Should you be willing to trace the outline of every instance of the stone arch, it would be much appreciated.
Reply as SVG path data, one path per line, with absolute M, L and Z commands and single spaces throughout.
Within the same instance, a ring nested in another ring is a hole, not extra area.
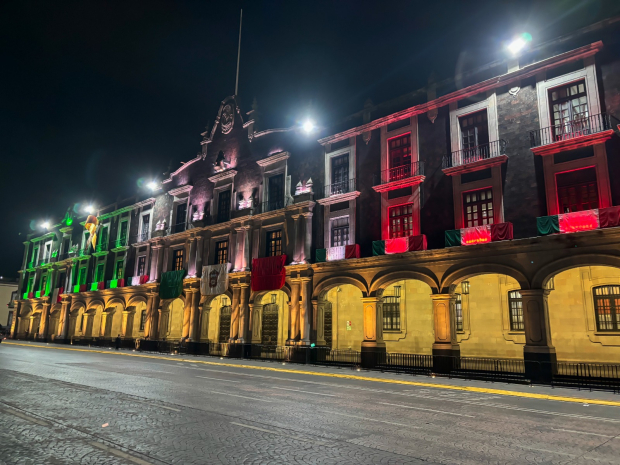
M 128 300 L 127 307 L 134 306 L 141 302 L 145 304 L 146 306 L 147 302 L 147 297 L 143 295 L 134 295 Z
M 252 291 L 249 300 L 249 304 L 260 304 L 265 295 L 274 291 L 260 291 L 256 292 Z M 291 295 L 291 289 L 289 283 L 285 282 L 284 286 L 278 290 L 285 293 L 290 301 Z
M 525 274 L 513 267 L 501 264 L 484 264 L 478 264 L 470 265 L 458 268 L 453 271 L 448 270 L 442 278 L 440 288 L 442 293 L 448 293 L 453 290 L 453 286 L 471 277 L 486 274 L 495 274 L 508 276 L 516 280 L 520 285 L 522 289 L 530 289 L 530 284 L 528 279 Z
M 572 255 L 552 262 L 541 267 L 535 274 L 532 280 L 532 289 L 538 289 L 545 288 L 549 280 L 553 276 L 569 269 L 584 266 L 607 266 L 620 269 L 620 257 L 611 255 L 597 254 L 585 254 L 581 255 Z
M 147 308 L 147 300 L 142 296 L 137 296 L 131 299 L 130 298 L 128 305 L 124 311 L 121 329 L 123 338 L 135 338 L 143 335 L 146 328 Z
M 251 319 L 250 323 L 252 338 L 252 342 L 256 344 L 277 345 L 285 345 L 288 336 L 290 297 L 290 292 L 286 292 L 284 288 L 283 289 L 270 291 L 264 291 L 257 293 L 251 308 Z M 272 303 L 272 295 L 275 295 L 275 303 Z
M 225 306 L 230 307 L 232 302 L 232 293 L 229 288 L 225 293 L 207 296 L 203 296 L 203 300 L 200 306 L 201 311 L 199 328 L 199 338 L 201 342 L 228 342 L 230 335 L 230 312 L 226 308 L 226 313 L 227 321 L 222 321 L 222 310 Z M 224 325 L 224 330 L 222 331 L 222 325 Z
M 111 307 L 114 305 L 119 304 L 124 308 L 127 306 L 125 301 L 124 298 L 117 296 L 112 296 L 105 302 L 104 306 L 107 308 Z
M 362 298 L 368 296 L 356 283 L 339 280 L 339 282 L 332 281 L 332 285 L 324 287 L 318 290 L 317 309 L 317 342 L 320 346 L 324 344 L 334 349 L 343 349 L 360 350 L 361 344 L 364 338 L 363 331 L 363 309 Z
M 86 304 L 82 301 L 77 301 L 72 304 L 68 317 L 69 319 L 69 323 L 68 336 L 69 338 L 81 336 L 81 330 L 79 333 L 77 330 L 78 328 L 79 318 L 86 310 Z
M 225 292 L 221 294 L 209 295 L 203 295 L 201 298 L 200 306 L 206 306 L 210 307 L 215 299 L 218 298 L 222 296 L 227 296 L 231 302 L 232 300 L 232 289 L 230 288 Z
M 115 338 L 122 333 L 122 320 L 125 307 L 123 299 L 117 298 L 113 298 L 108 300 L 105 308 L 101 314 L 100 335 L 107 338 Z
M 431 276 L 423 272 L 411 270 L 386 270 L 388 271 L 376 275 L 373 280 L 370 287 L 370 296 L 376 296 L 377 291 L 386 288 L 395 282 L 406 280 L 415 280 L 425 282 L 431 289 L 433 294 L 437 293 L 440 287 L 438 281 L 435 276 Z
M 328 291 L 332 288 L 342 285 L 349 284 L 359 289 L 364 297 L 368 296 L 368 286 L 364 278 L 358 275 L 352 275 L 346 274 L 344 275 L 324 278 L 315 285 L 312 298 L 315 299 L 324 291 Z

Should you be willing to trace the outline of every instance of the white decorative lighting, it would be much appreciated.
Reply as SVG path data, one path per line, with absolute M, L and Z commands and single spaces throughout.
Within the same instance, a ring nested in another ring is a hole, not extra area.
M 41 227 L 45 229 L 49 229 L 50 225 L 49 222 L 46 221 L 41 224 Z
M 525 46 L 527 42 L 521 37 L 517 37 L 519 38 L 514 39 L 507 47 L 510 52 L 514 55 L 518 54 Z
M 152 191 L 154 191 L 158 189 L 159 188 L 159 184 L 155 181 L 150 181 L 147 185 L 148 188 Z

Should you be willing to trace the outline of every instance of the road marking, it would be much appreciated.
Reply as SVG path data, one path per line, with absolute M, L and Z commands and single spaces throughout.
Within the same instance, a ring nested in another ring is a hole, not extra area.
M 361 419 L 367 421 L 378 422 L 393 425 L 406 427 L 408 428 L 421 429 L 421 427 L 393 422 L 376 419 L 341 413 L 339 412 L 327 411 L 328 413 L 352 418 Z
M 531 447 L 522 445 L 518 445 L 517 447 L 524 449 L 535 451 L 550 453 L 555 454 L 564 455 L 574 457 L 578 456 L 577 455 L 569 453 L 562 452 L 550 450 Z
M 468 386 L 458 386 L 425 382 L 399 380 L 337 373 L 330 373 L 302 370 L 295 370 L 263 366 L 257 366 L 220 362 L 215 362 L 196 360 L 181 360 L 184 362 L 214 366 L 231 367 L 235 368 L 276 372 L 303 375 L 338 378 L 389 384 L 395 384 L 447 390 L 482 393 L 524 398 L 557 401 L 574 403 L 620 407 L 620 401 L 614 401 L 533 393 Z M 114 356 L 122 356 L 164 360 L 172 361 L 170 358 L 160 356 L 97 350 L 46 346 L 9 342 L 4 341 L 3 345 L 23 346 L 33 348 L 86 352 L 104 354 Z
M 196 376 L 196 378 L 208 379 L 209 380 L 223 381 L 227 382 L 236 383 L 241 382 L 236 380 L 231 380 L 216 378 L 210 377 Z
M 166 406 L 154 404 L 150 404 L 164 409 L 173 410 L 171 411 L 181 412 L 181 410 L 179 409 L 174 408 Z
M 125 459 L 131 461 L 140 465 L 152 465 L 151 463 L 121 451 L 112 447 L 110 447 L 95 441 L 88 442 L 90 445 L 105 451 L 111 454 Z
M 336 395 L 321 393 L 314 392 L 301 390 L 293 389 L 278 387 L 271 387 L 274 389 L 278 389 L 282 390 L 299 392 L 304 393 L 318 395 L 324 396 L 337 397 Z
M 247 399 L 254 400 L 271 403 L 273 401 L 258 398 L 228 393 L 221 392 L 215 391 L 207 391 L 209 392 L 217 394 L 225 395 L 243 398 Z
M 275 431 L 253 426 L 236 422 L 230 422 L 230 424 L 267 433 L 275 435 L 279 435 L 285 437 L 287 437 L 302 441 L 307 442 L 325 445 L 330 444 L 330 443 L 323 441 L 319 441 L 308 439 L 295 435 L 282 433 Z
M 476 418 L 475 417 L 471 415 L 455 413 L 437 410 L 425 408 L 415 407 L 406 405 L 398 404 L 387 403 L 383 402 L 379 402 L 379 404 L 404 408 L 431 412 L 444 414 L 448 415 L 461 416 L 465 417 Z
M 18 411 L 10 409 L 0 409 L 0 412 L 13 415 L 22 419 L 36 424 L 40 426 L 50 426 L 50 424 L 49 423 Z
M 573 430 L 557 428 L 551 428 L 552 430 L 559 431 L 575 433 L 586 435 L 590 435 L 612 438 L 616 436 L 607 435 L 603 434 L 586 432 L 582 431 Z

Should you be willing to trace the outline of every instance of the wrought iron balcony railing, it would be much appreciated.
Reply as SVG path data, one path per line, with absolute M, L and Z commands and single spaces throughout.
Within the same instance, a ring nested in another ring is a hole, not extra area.
M 114 248 L 126 247 L 128 244 L 128 238 L 126 237 L 121 237 L 115 241 L 114 242 Z
M 108 250 L 108 245 L 107 241 L 104 243 L 98 243 L 95 248 L 95 252 L 103 252 Z
M 140 243 L 140 242 L 144 242 L 150 239 L 150 232 L 148 231 L 143 231 L 142 233 L 138 234 L 135 238 L 135 242 Z
M 530 144 L 531 148 L 569 140 L 584 136 L 595 134 L 604 131 L 611 130 L 620 123 L 613 115 L 602 113 L 600 114 L 580 117 L 560 124 L 532 131 L 530 131 Z
M 505 155 L 506 146 L 507 144 L 505 140 L 498 140 L 489 143 L 476 146 L 471 148 L 459 150 L 454 152 L 449 156 L 444 156 L 442 165 L 443 169 L 466 165 L 483 160 L 489 159 L 503 155 Z
M 418 176 L 424 175 L 424 162 L 420 161 L 388 169 L 381 172 L 380 181 L 374 185 L 386 184 L 397 181 L 401 181 Z
M 170 226 L 169 230 L 169 234 L 174 234 L 178 233 L 183 232 L 187 229 L 187 224 L 184 222 Z
M 356 190 L 356 179 L 350 179 L 344 181 L 333 183 L 330 185 L 326 185 L 324 189 L 324 194 L 326 198 L 337 195 L 345 194 Z

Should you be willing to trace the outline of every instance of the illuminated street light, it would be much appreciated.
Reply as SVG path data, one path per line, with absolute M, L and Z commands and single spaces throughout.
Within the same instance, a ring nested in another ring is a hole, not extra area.
M 49 229 L 50 225 L 49 222 L 46 221 L 41 224 L 41 227 L 45 229 Z
M 85 207 L 84 210 L 86 213 L 91 214 L 94 212 L 94 207 L 91 205 L 89 205 Z
M 313 121 L 309 120 L 307 120 L 303 123 L 302 128 L 308 134 L 314 131 L 316 127 Z
M 154 191 L 158 189 L 159 188 L 159 184 L 157 182 L 153 181 L 152 181 L 148 183 L 147 186 L 151 191 Z
M 531 34 L 527 33 L 523 33 L 517 37 L 511 42 L 507 46 L 507 48 L 512 55 L 515 56 L 525 48 L 528 42 L 532 40 Z

